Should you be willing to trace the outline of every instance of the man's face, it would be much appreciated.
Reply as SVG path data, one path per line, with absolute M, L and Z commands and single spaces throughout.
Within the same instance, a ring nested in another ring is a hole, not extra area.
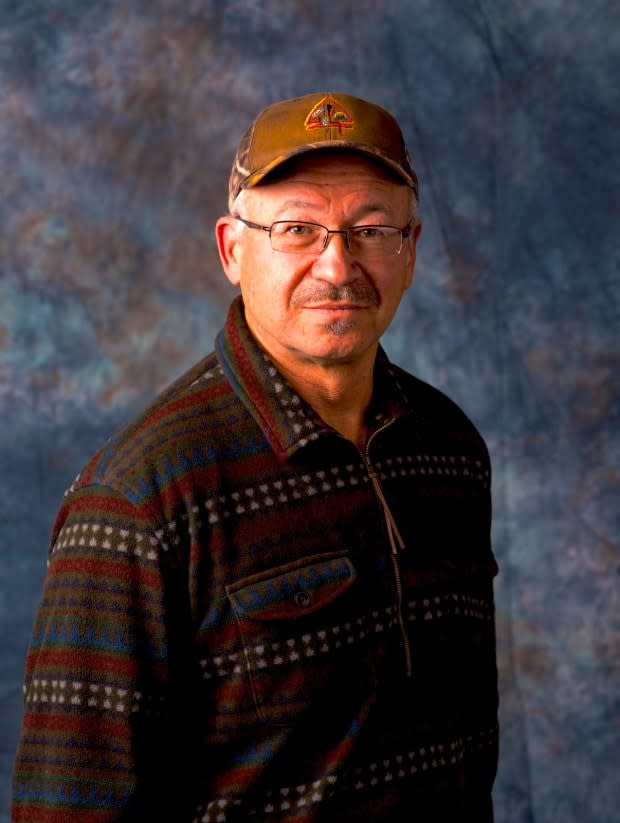
M 250 228 L 230 216 L 218 220 L 216 232 L 221 259 L 228 279 L 241 289 L 248 324 L 255 337 L 278 364 L 292 370 L 313 363 L 326 366 L 374 359 L 379 339 L 391 322 L 404 292 L 412 282 L 416 245 L 421 225 L 417 225 L 404 241 L 400 253 L 369 259 L 353 255 L 347 250 L 343 235 L 331 235 L 329 243 L 321 253 L 293 253 L 273 251 L 268 233 Z M 410 221 L 410 195 L 406 186 L 398 183 L 378 165 L 357 155 L 323 155 L 319 153 L 300 158 L 285 177 L 243 192 L 234 203 L 234 213 L 250 221 L 267 226 L 278 220 L 315 222 L 334 230 L 369 224 L 405 227 Z

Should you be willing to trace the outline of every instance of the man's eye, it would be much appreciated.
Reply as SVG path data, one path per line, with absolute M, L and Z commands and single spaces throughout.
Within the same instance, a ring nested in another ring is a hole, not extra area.
M 354 230 L 357 236 L 363 239 L 375 239 L 383 236 L 384 234 L 383 228 L 379 226 L 364 226 L 358 228 Z
M 295 236 L 301 236 L 310 235 L 316 233 L 317 229 L 315 226 L 307 224 L 289 224 L 286 228 L 286 233 Z

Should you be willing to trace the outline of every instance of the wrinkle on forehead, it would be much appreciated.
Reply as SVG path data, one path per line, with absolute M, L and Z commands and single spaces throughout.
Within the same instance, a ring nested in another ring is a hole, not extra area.
M 236 207 L 252 206 L 252 212 L 267 208 L 270 218 L 310 219 L 323 213 L 347 211 L 352 219 L 361 218 L 365 215 L 377 215 L 377 221 L 385 220 L 390 223 L 399 217 L 399 224 L 409 217 L 410 189 L 376 164 L 354 156 L 323 158 L 307 158 L 303 163 L 299 161 L 295 168 L 295 172 L 267 179 L 255 187 L 242 192 L 237 200 Z
M 329 212 L 336 201 L 360 197 L 354 208 L 355 215 L 376 214 L 389 222 L 397 216 L 388 219 L 389 215 L 400 214 L 403 204 L 406 211 L 405 220 L 416 218 L 416 205 L 412 190 L 384 167 L 376 162 L 359 155 L 334 152 L 329 154 L 318 152 L 300 157 L 285 164 L 285 169 L 280 169 L 262 180 L 256 187 L 242 191 L 235 202 L 235 212 L 251 203 L 258 209 L 265 206 L 270 207 L 271 219 L 288 216 L 291 211 L 293 219 L 303 219 L 304 212 Z M 300 192 L 298 187 L 309 187 L 306 191 Z M 402 218 L 396 222 L 404 223 Z
M 307 201 L 296 199 L 287 199 L 276 206 L 271 213 L 274 218 L 287 218 L 304 220 L 299 215 L 328 213 L 332 211 L 332 202 L 328 199 L 318 199 L 314 201 Z M 363 199 L 350 208 L 350 216 L 353 220 L 358 216 L 375 215 L 379 218 L 391 219 L 391 216 L 399 210 L 383 201 Z

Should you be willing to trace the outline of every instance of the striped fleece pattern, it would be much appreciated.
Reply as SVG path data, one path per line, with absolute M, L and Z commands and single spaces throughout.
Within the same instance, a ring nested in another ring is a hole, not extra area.
M 240 300 L 234 301 L 214 352 L 164 392 L 142 415 L 111 437 L 66 493 L 53 528 L 48 571 L 25 668 L 25 715 L 14 771 L 13 820 L 37 823 L 132 821 L 186 823 L 229 821 L 489 821 L 498 745 L 493 580 L 497 570 L 490 545 L 490 465 L 484 442 L 463 413 L 446 397 L 391 364 L 380 350 L 375 371 L 375 400 L 368 416 L 374 431 L 365 454 L 324 424 L 283 378 L 250 336 Z

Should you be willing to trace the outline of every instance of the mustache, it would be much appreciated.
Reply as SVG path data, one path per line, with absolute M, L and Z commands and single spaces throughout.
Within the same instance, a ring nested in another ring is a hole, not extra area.
M 355 282 L 339 286 L 327 283 L 302 283 L 293 296 L 293 304 L 297 306 L 317 304 L 326 302 L 335 303 L 343 303 L 364 306 L 376 306 L 379 302 L 377 293 L 369 284 L 361 282 Z

